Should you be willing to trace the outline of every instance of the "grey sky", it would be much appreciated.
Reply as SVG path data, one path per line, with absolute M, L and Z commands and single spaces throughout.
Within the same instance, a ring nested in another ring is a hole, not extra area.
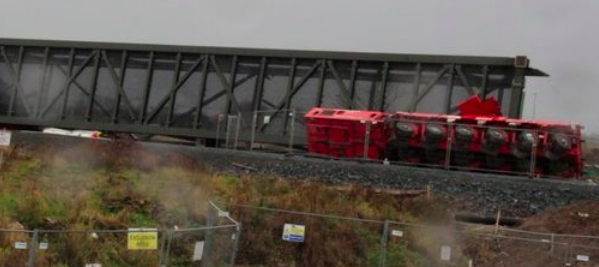
M 599 119 L 595 119 L 599 103 L 599 36 L 596 29 L 599 24 L 599 0 L 479 0 L 357 1 L 353 0 L 337 1 L 311 0 L 294 1 L 278 0 L 230 0 L 193 1 L 137 0 L 133 1 L 113 0 L 94 1 L 66 0 L 45 1 L 21 0 L 16 1 L 0 0 L 3 7 L 0 11 L 0 37 L 119 42 L 135 42 L 192 45 L 249 47 L 404 53 L 420 53 L 503 56 L 528 55 L 532 60 L 533 66 L 548 72 L 551 78 L 529 78 L 524 116 L 532 117 L 533 92 L 537 93 L 536 118 L 577 122 L 585 124 L 587 132 L 599 132 Z

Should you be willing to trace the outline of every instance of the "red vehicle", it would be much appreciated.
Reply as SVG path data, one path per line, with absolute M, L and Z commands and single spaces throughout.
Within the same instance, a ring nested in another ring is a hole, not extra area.
M 390 113 L 322 108 L 313 108 L 304 117 L 306 121 L 309 152 L 339 158 L 367 158 L 373 160 L 386 160 L 396 163 L 443 167 L 447 169 L 475 170 L 535 176 L 569 178 L 580 178 L 582 171 L 581 144 L 581 125 L 573 124 L 513 119 L 500 116 L 497 102 L 492 98 L 482 101 L 475 96 L 467 99 L 459 105 L 460 115 L 400 112 Z

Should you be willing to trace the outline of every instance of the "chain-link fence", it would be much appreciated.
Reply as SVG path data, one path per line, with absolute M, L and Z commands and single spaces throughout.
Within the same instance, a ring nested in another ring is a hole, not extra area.
M 81 266 L 91 267 L 158 266 L 186 267 L 191 266 L 205 267 L 222 266 L 232 266 L 235 260 L 236 248 L 239 239 L 241 225 L 210 202 L 207 213 L 208 223 L 204 226 L 183 229 L 175 228 L 139 228 L 117 229 L 87 230 L 26 230 L 0 229 L 0 266 L 54 267 Z
M 243 266 L 411 266 L 488 266 L 599 266 L 599 236 L 580 236 L 522 231 L 493 225 L 489 226 L 458 223 L 450 225 L 424 225 L 386 220 L 376 220 L 354 217 L 346 217 L 327 214 L 294 211 L 269 207 L 260 207 L 230 203 L 219 203 L 244 225 L 236 264 Z
M 267 150 L 272 149 L 281 150 L 289 152 L 293 152 L 295 147 L 304 147 L 306 138 L 305 124 L 303 118 L 305 112 L 292 109 L 286 109 L 284 110 L 268 110 L 252 112 L 241 112 L 229 115 L 221 114 L 216 115 L 215 133 L 216 137 L 214 143 L 215 147 L 223 147 L 233 149 L 243 149 L 252 150 L 258 148 Z

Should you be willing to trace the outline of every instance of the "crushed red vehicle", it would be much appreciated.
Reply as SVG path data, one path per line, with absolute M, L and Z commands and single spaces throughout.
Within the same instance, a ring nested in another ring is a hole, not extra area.
M 474 95 L 459 104 L 459 115 L 402 112 L 388 113 L 371 111 L 313 108 L 303 117 L 306 121 L 308 152 L 339 158 L 365 158 L 373 160 L 387 160 L 394 163 L 442 167 L 449 169 L 509 173 L 539 177 L 580 178 L 583 164 L 581 154 L 581 125 L 574 124 L 505 118 L 499 114 L 499 107 L 494 97 L 482 101 Z

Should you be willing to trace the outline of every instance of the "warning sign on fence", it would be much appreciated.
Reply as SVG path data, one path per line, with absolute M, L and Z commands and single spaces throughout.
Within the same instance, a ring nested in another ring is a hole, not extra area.
M 25 242 L 15 242 L 14 246 L 16 250 L 17 249 L 27 249 L 27 243 Z
M 305 231 L 305 225 L 286 224 L 285 223 L 284 227 L 282 239 L 286 241 L 295 242 L 302 242 L 304 241 Z
M 442 246 L 441 249 L 441 253 L 440 257 L 442 261 L 450 261 L 451 257 L 451 247 L 449 246 Z
M 588 255 L 577 255 L 576 258 L 577 261 L 588 262 L 590 258 Z
M 392 230 L 391 233 L 392 236 L 401 237 L 403 237 L 404 234 L 403 231 L 399 230 Z
M 130 228 L 128 233 L 127 248 L 130 250 L 153 250 L 157 249 L 158 237 L 157 229 L 153 228 Z
M 2 130 L 0 130 L 0 146 L 10 146 L 11 142 L 11 138 L 12 134 L 10 131 Z

